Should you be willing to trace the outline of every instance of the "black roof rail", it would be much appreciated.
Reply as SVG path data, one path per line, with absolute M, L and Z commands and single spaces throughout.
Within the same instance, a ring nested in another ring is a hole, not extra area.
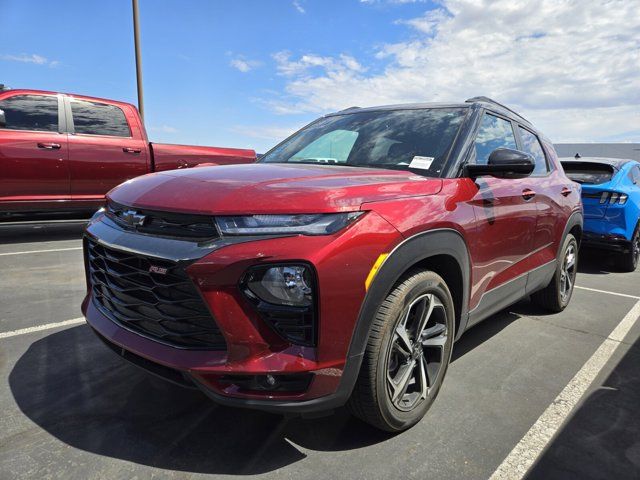
M 521 119 L 528 123 L 531 123 L 527 119 L 512 109 L 488 97 L 484 96 L 478 96 L 467 99 L 465 102 L 466 103 L 482 102 L 492 104 L 500 107 L 512 113 Z
M 356 106 L 352 106 L 345 109 L 338 111 L 341 112 L 346 112 L 348 111 L 360 109 L 362 107 Z

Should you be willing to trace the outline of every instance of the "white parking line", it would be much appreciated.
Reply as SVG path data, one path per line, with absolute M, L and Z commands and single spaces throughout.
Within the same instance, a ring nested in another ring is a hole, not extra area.
M 519 480 L 525 477 L 528 471 L 538 458 L 561 427 L 588 388 L 610 359 L 626 335 L 640 317 L 640 301 L 638 301 L 578 372 L 513 449 L 491 476 L 490 480 Z
M 603 293 L 613 295 L 636 299 L 640 299 L 640 296 L 636 296 L 632 295 L 609 291 L 579 286 L 577 285 L 573 288 L 600 293 Z
M 45 324 L 11 331 L 7 332 L 0 332 L 0 339 L 2 339 L 35 332 L 71 325 L 79 324 L 85 321 L 84 317 L 80 317 L 60 322 Z
M 76 250 L 82 250 L 82 247 L 70 247 L 68 248 L 49 249 L 43 250 L 38 250 L 24 251 L 12 252 L 0 253 L 0 256 L 5 256 L 18 255 L 38 253 L 57 252 Z

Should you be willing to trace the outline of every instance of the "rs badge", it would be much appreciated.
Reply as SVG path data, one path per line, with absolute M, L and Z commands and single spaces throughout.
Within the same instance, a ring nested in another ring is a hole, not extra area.
M 156 265 L 151 265 L 149 269 L 149 272 L 163 275 L 167 274 L 168 269 L 164 267 L 154 266 Z

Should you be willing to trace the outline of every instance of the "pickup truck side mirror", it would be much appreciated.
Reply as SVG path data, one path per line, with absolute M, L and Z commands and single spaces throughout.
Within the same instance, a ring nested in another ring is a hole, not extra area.
M 512 149 L 502 148 L 498 148 L 490 154 L 487 164 L 466 164 L 465 169 L 467 176 L 474 178 L 487 175 L 499 178 L 522 178 L 531 174 L 534 169 L 534 160 L 532 156 L 524 152 Z
M 6 119 L 4 111 L 0 109 L 0 128 L 6 128 Z

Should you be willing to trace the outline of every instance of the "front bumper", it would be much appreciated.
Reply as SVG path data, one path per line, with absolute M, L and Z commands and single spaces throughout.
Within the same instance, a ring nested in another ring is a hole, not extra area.
M 273 411 L 305 413 L 332 409 L 345 403 L 350 394 L 357 375 L 357 369 L 348 368 L 348 364 L 360 365 L 360 358 L 349 358 L 349 344 L 365 293 L 364 282 L 376 258 L 400 239 L 397 231 L 375 213 L 370 213 L 344 231 L 332 236 L 220 239 L 207 245 L 147 236 L 123 230 L 106 217 L 94 218 L 87 228 L 86 236 L 103 245 L 160 258 L 190 262 L 186 270 L 225 337 L 227 347 L 225 351 L 178 348 L 129 330 L 116 323 L 97 308 L 89 288 L 82 308 L 87 321 L 104 342 L 124 358 L 156 375 L 186 386 L 196 386 L 218 403 Z M 304 261 L 314 266 L 318 279 L 318 339 L 316 348 L 290 344 L 268 327 L 240 291 L 238 282 L 250 266 L 287 261 Z M 260 376 L 267 375 L 309 375 L 310 381 L 303 391 L 288 391 L 248 390 L 224 379 L 240 376 Z

